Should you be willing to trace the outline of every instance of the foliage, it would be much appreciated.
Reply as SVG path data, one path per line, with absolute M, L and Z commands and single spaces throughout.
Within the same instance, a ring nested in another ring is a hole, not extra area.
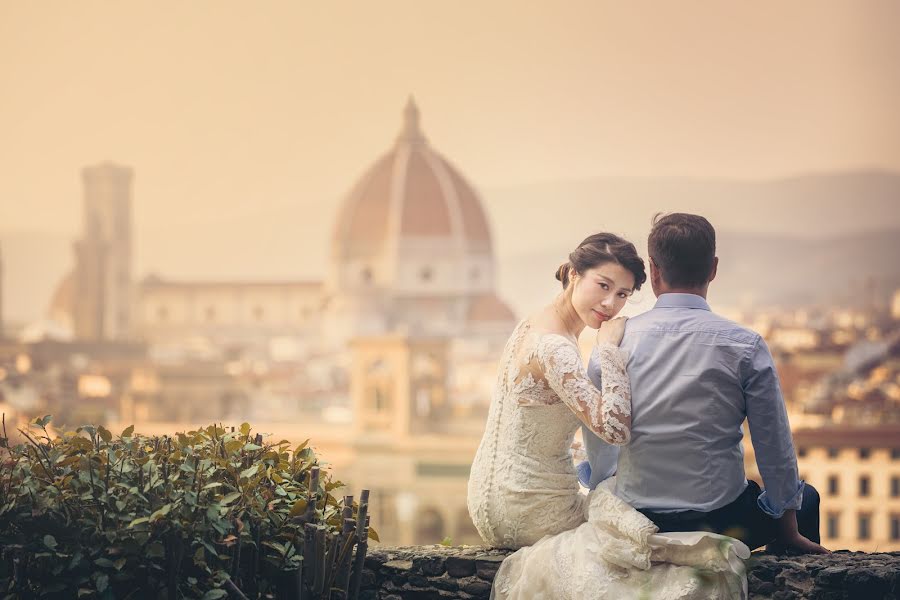
M 327 591 L 337 577 L 349 578 L 349 574 L 311 573 L 309 567 L 325 568 L 322 559 L 309 564 L 317 549 L 309 546 L 311 536 L 323 544 L 317 551 L 328 553 L 348 571 L 354 543 L 364 555 L 366 545 L 364 521 L 358 534 L 347 534 L 357 516 L 365 520 L 367 493 L 359 506 L 349 497 L 338 500 L 331 493 L 342 485 L 322 469 L 307 441 L 292 449 L 289 442 L 267 443 L 245 423 L 236 429 L 215 425 L 170 436 L 150 437 L 136 434 L 132 425 L 116 436 L 101 426 L 84 426 L 51 439 L 46 429 L 50 416 L 33 420 L 30 431 L 19 430 L 29 442 L 10 448 L 4 425 L 0 449 L 0 598 L 35 597 L 72 598 L 196 598 L 207 600 L 233 595 L 254 598 L 294 597 L 300 579 Z

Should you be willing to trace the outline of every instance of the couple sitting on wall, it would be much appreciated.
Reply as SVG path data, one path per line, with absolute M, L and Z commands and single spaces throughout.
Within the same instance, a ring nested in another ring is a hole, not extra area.
M 584 239 L 555 274 L 563 289 L 551 304 L 517 324 L 503 352 L 484 433 L 471 470 L 467 503 L 475 526 L 487 544 L 517 550 L 504 561 L 493 583 L 492 598 L 745 598 L 747 590 L 743 561 L 753 549 L 765 546 L 810 553 L 827 553 L 819 543 L 819 502 L 816 490 L 799 479 L 790 428 L 771 353 L 759 335 L 713 313 L 705 298 L 718 269 L 714 229 L 705 218 L 685 213 L 656 217 L 648 241 L 650 280 L 658 301 L 652 310 L 627 320 L 616 316 L 629 298 L 647 279 L 643 262 L 633 244 L 613 234 L 599 233 Z M 745 477 L 742 438 L 746 418 L 765 490 Z M 583 366 L 577 339 L 586 326 L 599 330 L 587 370 Z M 588 459 L 576 466 L 572 458 L 573 436 L 580 426 Z M 586 496 L 580 490 L 579 481 L 591 490 Z

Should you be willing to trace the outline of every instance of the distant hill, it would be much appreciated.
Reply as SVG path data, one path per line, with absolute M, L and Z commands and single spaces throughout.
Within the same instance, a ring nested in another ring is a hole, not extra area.
M 900 288 L 900 229 L 887 231 L 863 233 L 812 240 L 793 237 L 718 231 L 719 274 L 711 287 L 710 302 L 722 306 L 790 306 L 814 304 L 832 304 L 843 307 L 868 305 L 874 295 L 876 300 L 884 302 L 895 289 Z M 505 258 L 501 262 L 501 295 L 523 316 L 537 308 L 559 291 L 559 284 L 552 276 L 566 254 L 550 251 L 537 251 Z M 654 298 L 649 283 L 635 297 L 644 299 L 640 304 L 628 306 L 632 314 L 652 306 Z M 646 251 L 641 248 L 641 254 L 646 257 Z
M 879 170 L 832 174 L 815 174 L 775 180 L 751 181 L 720 179 L 654 178 L 603 178 L 543 183 L 487 190 L 482 195 L 496 231 L 499 254 L 516 255 L 533 251 L 539 247 L 563 249 L 573 247 L 588 234 L 602 230 L 614 231 L 644 243 L 653 215 L 658 212 L 691 212 L 707 216 L 718 231 L 781 235 L 802 238 L 819 238 L 875 230 L 900 229 L 900 174 Z
M 553 272 L 583 237 L 599 230 L 612 230 L 633 240 L 643 255 L 652 214 L 659 211 L 688 211 L 706 215 L 718 229 L 723 268 L 711 299 L 731 303 L 743 300 L 800 302 L 834 292 L 841 301 L 851 301 L 863 294 L 862 281 L 871 274 L 888 286 L 897 284 L 900 219 L 900 174 L 880 171 L 816 174 L 767 181 L 669 178 L 605 178 L 541 183 L 480 191 L 492 226 L 500 275 L 500 292 L 521 314 L 556 290 Z M 136 225 L 136 272 L 139 277 L 152 270 L 166 277 L 204 279 L 316 278 L 324 276 L 337 201 L 314 206 L 306 201 L 248 214 L 238 219 L 221 219 L 215 214 L 202 223 L 177 224 L 161 229 Z M 71 237 L 59 234 L 0 231 L 4 265 L 4 310 L 8 319 L 32 320 L 44 312 L 56 283 L 72 265 Z

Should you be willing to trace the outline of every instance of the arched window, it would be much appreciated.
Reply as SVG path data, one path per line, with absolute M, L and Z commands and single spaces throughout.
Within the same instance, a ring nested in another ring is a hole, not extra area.
M 415 543 L 424 545 L 440 543 L 445 538 L 444 525 L 444 521 L 441 515 L 437 509 L 428 507 L 421 510 L 416 519 L 416 536 Z

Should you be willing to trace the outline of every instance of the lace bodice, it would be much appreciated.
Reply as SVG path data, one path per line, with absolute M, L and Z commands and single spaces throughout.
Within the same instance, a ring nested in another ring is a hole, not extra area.
M 484 434 L 473 464 L 469 481 L 468 504 L 475 525 L 487 543 L 508 547 L 516 547 L 532 543 L 544 535 L 564 530 L 584 520 L 584 497 L 580 493 L 573 466 L 570 448 L 576 430 L 582 422 L 604 440 L 619 445 L 629 442 L 630 392 L 624 361 L 617 346 L 599 345 L 593 350 L 598 354 L 603 383 L 600 391 L 589 381 L 576 343 L 562 335 L 537 331 L 524 319 L 515 329 L 503 352 Z
M 509 353 L 506 377 L 510 381 L 509 392 L 520 405 L 565 403 L 579 419 L 601 438 L 612 444 L 621 445 L 628 442 L 630 433 L 630 391 L 623 358 L 618 347 L 610 344 L 595 345 L 593 353 L 601 367 L 602 376 L 602 389 L 598 390 L 587 376 L 578 347 L 574 342 L 559 334 L 534 331 L 527 320 L 522 322 L 513 334 L 513 343 Z

